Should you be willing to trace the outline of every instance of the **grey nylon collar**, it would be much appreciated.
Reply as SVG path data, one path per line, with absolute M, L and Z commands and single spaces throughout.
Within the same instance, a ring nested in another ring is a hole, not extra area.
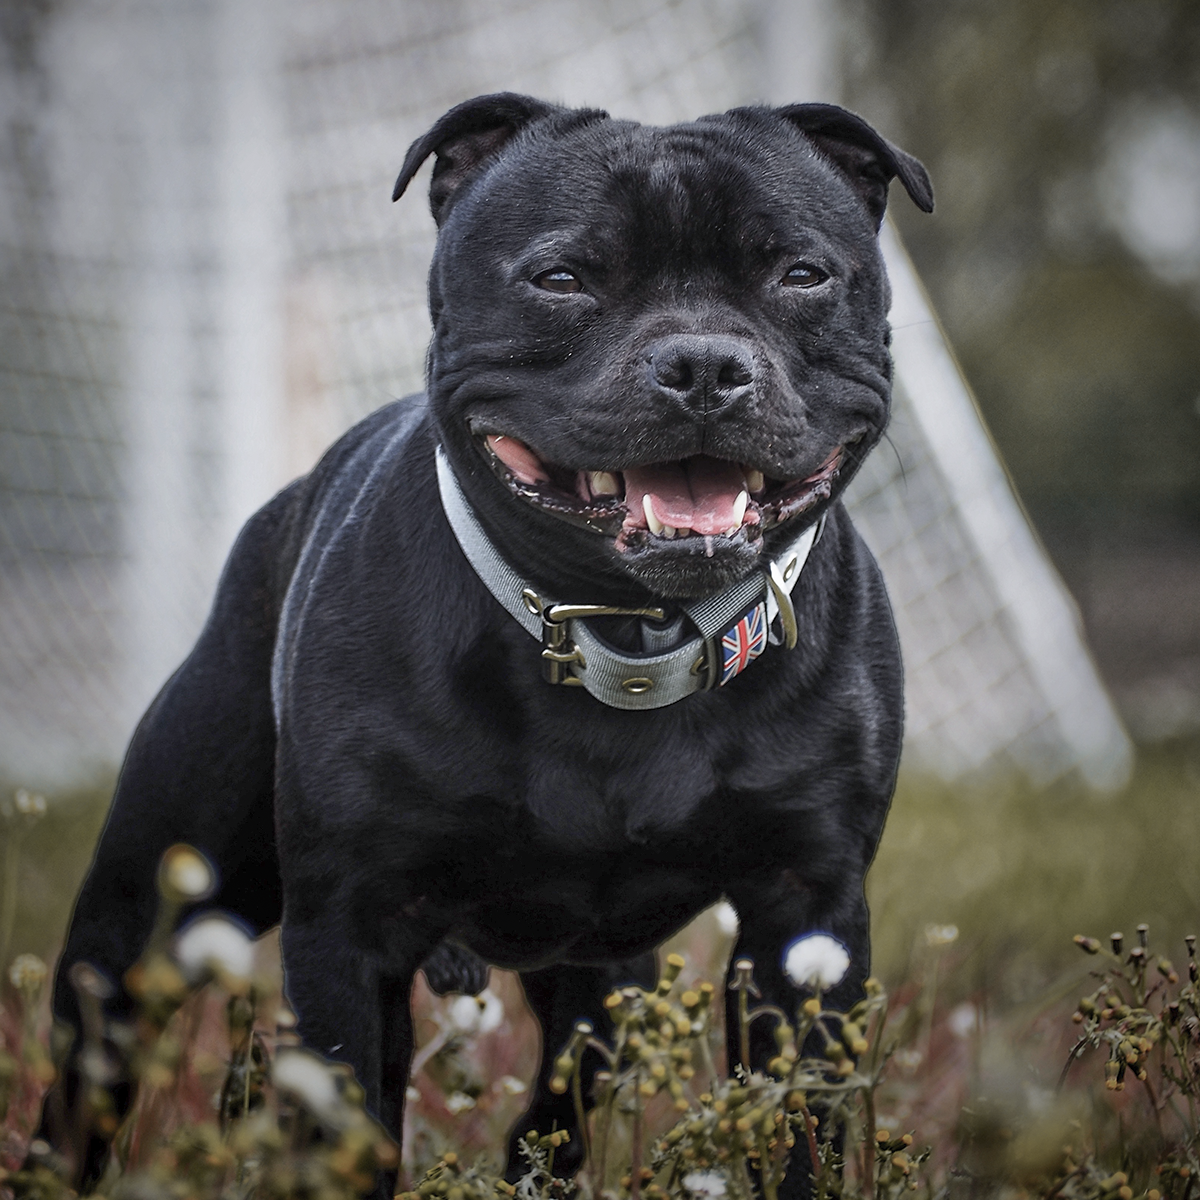
M 586 617 L 615 613 L 648 616 L 653 610 L 558 603 L 540 593 L 508 565 L 487 536 L 466 499 L 441 446 L 436 447 L 437 480 L 443 508 L 464 555 L 497 601 L 534 637 L 541 640 L 545 676 L 548 682 L 582 687 L 606 705 L 631 711 L 663 707 L 721 683 L 721 636 L 730 633 L 742 616 L 766 595 L 766 621 L 772 644 L 796 645 L 796 622 L 790 596 L 823 526 L 823 519 L 804 530 L 768 566 L 716 595 L 683 607 L 701 634 L 660 654 L 624 654 L 606 644 L 589 628 Z M 772 630 L 776 616 L 780 616 L 781 634 Z

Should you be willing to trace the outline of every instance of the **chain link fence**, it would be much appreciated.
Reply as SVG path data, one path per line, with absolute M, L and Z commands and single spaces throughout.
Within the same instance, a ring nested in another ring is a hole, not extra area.
M 140 712 L 197 635 L 224 555 L 241 521 L 358 417 L 420 386 L 428 328 L 423 290 L 434 230 L 418 186 L 395 207 L 387 201 L 404 148 L 446 108 L 471 94 L 507 89 L 601 107 L 648 122 L 671 122 L 748 101 L 821 98 L 838 38 L 823 0 L 672 0 L 355 0 L 61 0 L 8 21 L 0 100 L 6 115 L 0 236 L 0 776 L 45 787 L 70 786 L 113 768 Z M 851 505 L 888 578 L 907 661 L 908 762 L 950 778 L 1004 766 L 1042 782 L 1076 771 L 1097 786 L 1116 786 L 1129 768 L 1129 745 L 1093 671 L 1070 604 L 1028 528 L 898 245 L 888 244 L 896 282 L 897 411 L 890 436 L 856 482 Z

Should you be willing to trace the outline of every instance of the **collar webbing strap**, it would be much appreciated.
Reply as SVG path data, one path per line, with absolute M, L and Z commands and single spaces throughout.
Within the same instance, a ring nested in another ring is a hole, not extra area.
M 750 664 L 770 641 L 795 646 L 796 626 L 790 596 L 820 532 L 822 521 L 809 526 L 766 568 L 713 596 L 684 606 L 684 611 L 701 633 L 660 654 L 622 654 L 602 640 L 583 617 L 565 615 L 569 610 L 592 606 L 564 605 L 538 593 L 531 583 L 515 573 L 488 538 L 466 499 L 441 446 L 436 447 L 437 480 L 443 508 L 464 555 L 497 601 L 543 646 L 544 675 L 549 682 L 580 686 L 611 707 L 634 710 L 665 707 L 695 692 L 721 685 Z M 780 616 L 781 634 L 770 632 L 775 616 Z M 609 610 L 629 615 L 644 615 L 644 610 Z

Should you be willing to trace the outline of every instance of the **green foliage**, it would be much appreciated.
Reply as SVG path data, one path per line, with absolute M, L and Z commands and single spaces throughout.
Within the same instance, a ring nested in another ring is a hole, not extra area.
M 982 989 L 1000 1009 L 1037 1002 L 1062 972 L 1062 946 L 1082 927 L 1120 928 L 1130 913 L 1142 914 L 1166 942 L 1175 943 L 1195 929 L 1200 895 L 1200 745 L 1195 741 L 1139 750 L 1137 769 L 1129 787 L 1112 796 L 1097 796 L 1067 782 L 1047 790 L 1008 778 L 953 785 L 911 773 L 903 774 L 867 886 L 873 922 L 874 972 L 893 987 L 919 973 L 927 924 L 953 924 L 959 931 L 954 971 L 941 984 L 947 1002 L 959 1001 Z
M 894 212 L 1024 501 L 1040 523 L 1057 519 L 1068 526 L 1165 516 L 1200 521 L 1200 410 L 1200 312 L 1195 291 L 1157 277 L 1118 237 L 1107 196 L 1113 155 L 1131 123 L 1152 112 L 1200 115 L 1200 8 L 1191 0 L 967 0 L 949 5 L 928 0 L 856 0 L 848 101 L 929 166 L 939 208 L 930 220 L 897 203 Z

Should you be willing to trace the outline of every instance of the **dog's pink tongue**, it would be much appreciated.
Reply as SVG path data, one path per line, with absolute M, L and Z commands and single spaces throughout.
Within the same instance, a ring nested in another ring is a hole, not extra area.
M 648 497 L 655 516 L 662 524 L 676 528 L 689 528 L 696 534 L 709 535 L 722 533 L 740 523 L 734 516 L 734 505 L 744 486 L 742 471 L 737 464 L 701 456 L 683 462 L 669 463 L 627 468 L 624 473 L 625 479 L 626 507 L 636 520 L 643 510 L 643 497 Z
M 735 502 L 745 486 L 743 472 L 738 464 L 701 456 L 688 461 L 688 476 L 695 507 L 691 526 L 696 534 L 716 534 L 741 525 L 741 518 L 735 515 Z

